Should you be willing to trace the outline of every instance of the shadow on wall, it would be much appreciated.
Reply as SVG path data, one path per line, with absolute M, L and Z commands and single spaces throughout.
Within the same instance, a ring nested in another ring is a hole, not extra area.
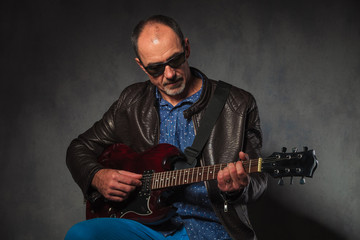
M 259 240 L 270 240 L 274 239 L 279 240 L 305 240 L 317 240 L 321 239 L 332 240 L 336 240 L 345 239 L 345 237 L 341 236 L 337 233 L 321 224 L 290 209 L 286 208 L 266 194 L 255 203 L 248 205 L 249 215 L 252 224 Z

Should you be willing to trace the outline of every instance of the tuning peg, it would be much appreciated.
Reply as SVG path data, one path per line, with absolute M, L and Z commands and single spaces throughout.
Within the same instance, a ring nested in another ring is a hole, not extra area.
M 304 176 L 300 179 L 300 184 L 302 184 L 302 185 L 306 183 Z
M 303 149 L 304 152 L 308 151 L 308 147 L 306 146 L 304 146 Z
M 284 184 L 284 182 L 283 177 L 281 177 L 278 182 L 278 185 L 283 186 Z
M 299 150 L 295 147 L 293 147 L 292 150 L 293 153 L 295 153 Z
M 284 153 L 286 153 L 287 149 L 286 147 L 282 147 L 282 150 L 280 150 Z
M 290 185 L 294 184 L 293 183 L 293 176 L 291 176 L 290 181 Z

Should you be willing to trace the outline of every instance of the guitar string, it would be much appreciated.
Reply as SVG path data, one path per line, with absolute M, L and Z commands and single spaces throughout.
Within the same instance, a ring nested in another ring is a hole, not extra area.
M 220 168 L 219 170 L 227 166 L 227 163 L 223 163 L 223 164 L 212 165 L 200 167 L 185 169 L 169 171 L 158 172 L 142 175 L 145 176 L 143 179 L 148 177 L 150 178 L 154 176 L 154 175 L 158 175 L 165 172 L 170 172 L 174 173 L 177 172 L 179 173 L 188 171 L 191 172 L 195 171 L 199 169 L 206 168 L 214 168 L 215 172 L 216 170 L 217 172 L 219 167 Z M 258 164 L 260 160 L 258 159 L 252 159 L 254 160 L 250 160 L 243 162 L 243 164 L 244 168 L 248 168 L 250 164 L 250 168 L 252 167 L 256 167 Z M 268 158 L 264 160 L 264 159 L 260 162 L 264 163 L 279 162 L 279 161 L 290 160 L 287 158 L 280 158 L 274 157 L 272 158 Z
M 227 163 L 223 163 L 223 164 L 212 165 L 200 167 L 184 169 L 168 171 L 158 172 L 153 173 L 149 174 L 144 174 L 144 176 L 152 176 L 155 174 L 159 174 L 165 172 L 174 172 L 193 171 L 199 169 L 205 168 L 209 168 L 213 167 L 218 168 L 218 167 L 223 168 L 225 164 L 226 167 L 227 165 Z M 257 166 L 260 160 L 258 159 L 254 159 L 246 161 L 243 162 L 243 166 L 248 168 L 249 166 L 253 167 Z M 264 159 L 260 162 L 265 163 L 269 163 L 273 162 L 273 163 L 286 160 L 291 160 L 287 158 L 280 158 L 274 157 L 272 158 L 268 158 L 264 160 Z
M 195 182 L 198 182 L 198 177 L 200 176 L 201 180 L 200 181 L 208 180 L 215 179 L 214 175 L 219 171 L 227 166 L 227 163 L 220 164 L 193 168 L 185 169 L 169 171 L 157 172 L 148 174 L 144 174 L 142 179 L 145 181 L 154 180 L 152 179 L 156 178 L 155 182 L 151 183 L 152 188 L 155 189 L 165 187 L 173 186 Z M 253 160 L 244 161 L 243 163 L 245 169 L 250 169 L 250 173 L 252 168 L 257 168 L 259 163 L 260 159 L 251 159 Z M 287 160 L 289 160 L 289 158 L 268 157 L 270 158 L 262 159 L 262 163 L 266 163 L 277 162 Z M 197 171 L 197 177 L 195 181 L 193 179 L 195 171 Z M 206 176 L 199 175 L 200 169 L 202 169 L 201 174 L 202 172 Z M 211 174 L 214 176 L 209 179 L 209 174 Z M 190 174 L 192 179 L 189 181 Z M 203 171 L 207 168 L 207 172 Z M 179 175 L 179 179 L 178 180 L 177 175 Z M 210 172 L 210 167 L 212 169 Z
M 186 184 L 203 181 L 215 179 L 215 175 L 220 170 L 224 168 L 228 165 L 224 163 L 224 164 L 213 165 L 201 167 L 171 171 L 159 172 L 148 174 L 144 177 L 145 181 L 149 181 L 152 190 L 158 189 Z M 257 167 L 258 160 L 255 160 L 252 162 L 249 161 L 250 165 L 250 172 L 253 167 Z M 268 162 L 275 162 L 283 160 L 289 160 L 286 158 L 281 159 L 277 158 L 272 158 L 276 161 L 265 161 Z M 197 170 L 196 179 L 197 180 L 193 180 L 194 174 Z M 247 162 L 244 168 L 248 168 L 249 164 Z M 203 175 L 199 175 L 200 169 L 202 169 L 201 173 L 205 173 Z M 209 178 L 209 174 L 212 174 L 213 176 Z M 203 172 L 207 167 L 207 171 Z M 212 169 L 210 172 L 210 167 Z M 191 179 L 188 178 L 191 176 Z M 200 179 L 197 178 L 200 177 Z M 175 175 L 176 172 L 176 177 Z

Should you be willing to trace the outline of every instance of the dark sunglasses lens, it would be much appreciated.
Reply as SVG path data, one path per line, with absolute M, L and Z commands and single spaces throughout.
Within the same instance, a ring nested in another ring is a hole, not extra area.
M 165 67 L 166 66 L 161 65 L 159 66 L 155 66 L 147 67 L 146 69 L 148 73 L 154 77 L 160 76 L 164 71 Z
M 181 54 L 177 56 L 168 63 L 169 66 L 173 68 L 177 68 L 185 62 L 185 54 Z
M 185 62 L 185 53 L 183 53 L 176 56 L 172 59 L 165 63 L 152 66 L 145 67 L 146 71 L 151 75 L 154 77 L 157 77 L 163 74 L 165 69 L 165 66 L 168 65 L 173 68 L 177 68 Z

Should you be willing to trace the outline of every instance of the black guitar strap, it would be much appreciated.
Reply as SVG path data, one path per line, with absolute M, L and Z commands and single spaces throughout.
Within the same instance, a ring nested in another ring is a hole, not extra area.
M 222 81 L 218 81 L 213 97 L 210 100 L 204 115 L 200 121 L 199 125 L 200 125 L 196 135 L 193 143 L 191 147 L 187 147 L 184 152 L 187 158 L 187 164 L 191 166 L 188 167 L 195 167 L 204 147 L 210 136 L 212 128 L 213 128 L 225 104 L 228 97 L 230 91 L 231 85 Z

